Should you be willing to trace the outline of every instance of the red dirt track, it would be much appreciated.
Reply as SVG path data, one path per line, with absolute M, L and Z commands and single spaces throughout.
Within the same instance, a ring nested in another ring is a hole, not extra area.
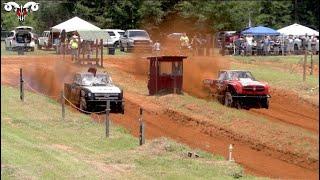
M 201 126 L 194 125 L 190 122 L 184 121 L 185 117 L 169 112 L 164 108 L 144 100 L 143 96 L 128 92 L 125 92 L 126 105 L 125 106 L 125 115 L 111 115 L 112 121 L 125 127 L 134 135 L 138 136 L 138 114 L 140 105 L 144 108 L 144 118 L 146 125 L 146 137 L 149 139 L 164 136 L 171 138 L 189 145 L 192 147 L 227 156 L 227 148 L 230 143 L 235 145 L 234 157 L 237 163 L 242 164 L 247 172 L 257 175 L 285 179 L 317 179 L 319 176 L 318 171 L 311 168 L 306 168 L 280 160 L 281 154 L 264 150 L 255 150 L 247 144 L 222 135 L 218 132 L 208 135 Z M 73 73 L 81 68 L 61 60 L 62 56 L 7 56 L 1 58 L 1 84 L 9 84 L 17 87 L 19 80 L 19 68 L 22 67 L 26 70 L 25 77 L 32 87 L 39 91 L 52 96 L 58 96 L 60 91 L 63 86 L 62 82 L 66 82 L 70 80 Z M 249 112 L 263 116 L 270 120 L 301 127 L 313 133 L 319 134 L 319 128 L 318 107 L 311 106 L 289 95 L 284 96 L 285 93 L 275 89 L 272 93 L 271 106 L 269 110 L 250 110 Z M 207 58 L 200 62 L 190 62 L 185 64 L 184 90 L 189 93 L 199 97 L 205 97 L 207 93 L 203 89 L 199 81 L 206 77 L 213 77 L 219 68 L 228 68 L 230 65 L 221 63 L 219 59 L 215 63 L 211 63 Z M 129 59 L 114 58 L 104 62 L 107 65 L 113 65 L 117 66 L 119 70 L 127 72 L 139 79 L 145 79 L 147 73 L 146 68 L 148 62 L 140 64 Z M 196 67 L 195 63 L 200 65 Z

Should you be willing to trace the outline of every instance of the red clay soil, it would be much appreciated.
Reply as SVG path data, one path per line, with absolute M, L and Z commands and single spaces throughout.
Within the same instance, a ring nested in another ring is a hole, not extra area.
M 138 137 L 139 129 L 139 125 L 138 121 L 139 113 L 139 107 L 146 108 L 143 115 L 143 118 L 146 125 L 146 135 L 147 139 L 157 138 L 163 136 L 169 137 L 178 141 L 189 145 L 194 148 L 198 148 L 210 152 L 216 153 L 227 157 L 228 149 L 229 144 L 234 144 L 234 157 L 237 163 L 242 164 L 247 172 L 255 175 L 275 178 L 288 179 L 316 179 L 318 175 L 317 171 L 304 168 L 291 164 L 273 157 L 282 155 L 274 152 L 268 152 L 256 150 L 244 143 L 219 135 L 219 133 L 215 133 L 208 135 L 208 133 L 204 132 L 202 126 L 192 125 L 181 119 L 184 117 L 174 117 L 178 114 L 173 114 L 169 112 L 158 112 L 153 109 L 161 109 L 161 107 L 150 107 L 150 104 L 143 105 L 143 98 L 139 100 L 137 99 L 136 95 L 126 93 L 126 98 L 125 115 L 120 115 L 112 114 L 111 117 L 112 121 L 125 127 L 134 135 Z M 103 114 L 100 119 L 104 118 Z
M 126 102 L 125 111 L 125 115 L 111 115 L 113 122 L 123 125 L 133 134 L 137 137 L 138 131 L 138 110 L 140 106 L 146 109 L 144 112 L 144 118 L 146 125 L 146 137 L 149 139 L 162 136 L 166 136 L 187 144 L 195 148 L 199 148 L 211 152 L 227 156 L 227 148 L 230 143 L 235 144 L 234 157 L 237 162 L 243 165 L 246 171 L 256 175 L 265 176 L 276 178 L 289 179 L 314 179 L 318 178 L 318 171 L 305 168 L 280 160 L 282 155 L 275 152 L 264 151 L 266 149 L 253 148 L 248 144 L 235 140 L 231 137 L 223 135 L 218 131 L 209 133 L 203 131 L 202 126 L 191 125 L 184 120 L 189 117 L 184 117 L 168 111 L 161 111 L 162 108 L 154 104 L 143 103 L 143 96 L 141 100 L 133 94 L 125 93 Z M 32 57 L 28 56 L 16 57 L 1 57 L 1 84 L 18 85 L 19 68 L 22 67 L 27 70 L 25 77 L 34 88 L 49 95 L 58 96 L 60 90 L 63 86 L 61 82 L 70 80 L 74 71 L 80 70 L 80 67 L 72 66 L 64 61 L 56 61 L 63 59 L 59 56 L 40 56 Z M 134 71 L 131 65 L 129 65 L 118 58 L 110 61 L 121 69 L 128 71 Z M 294 122 L 293 118 L 298 113 L 292 113 L 287 115 Z M 144 73 L 138 73 L 138 78 L 145 78 Z M 34 72 L 37 72 L 39 79 L 35 80 Z M 313 119 L 317 119 L 314 115 L 310 115 Z M 285 122 L 292 122 L 285 119 L 282 120 Z M 134 62 L 128 64 L 137 65 Z M 300 109 L 299 105 L 294 109 Z M 309 117 L 308 112 L 305 116 Z M 52 73 L 56 74 L 53 77 Z M 303 114 L 306 112 L 300 112 Z
M 281 122 L 301 127 L 314 133 L 319 133 L 319 108 L 298 98 L 298 96 L 292 92 L 280 90 L 274 87 L 271 87 L 270 109 L 251 109 L 249 112 L 253 114 L 257 114 L 275 122 Z M 184 61 L 184 75 L 183 90 L 188 93 L 197 97 L 207 99 L 209 94 L 207 89 L 203 88 L 202 80 L 206 78 L 215 78 L 219 69 L 228 69 L 230 66 L 228 60 L 223 59 L 220 57 L 197 57 L 199 58 L 188 59 Z M 131 60 L 133 58 L 127 58 L 125 59 L 108 59 L 108 63 L 114 65 L 119 69 L 129 73 L 140 79 L 147 79 L 148 69 L 148 61 L 140 59 Z

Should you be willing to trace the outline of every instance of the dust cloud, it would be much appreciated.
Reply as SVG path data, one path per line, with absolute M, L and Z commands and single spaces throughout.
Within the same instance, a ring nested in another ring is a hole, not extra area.
M 28 66 L 24 68 L 25 70 L 25 74 L 26 82 L 34 89 L 42 93 L 46 94 L 50 96 L 59 96 L 61 91 L 63 90 L 64 84 L 64 83 L 69 82 L 71 82 L 74 75 L 80 68 L 79 68 L 74 65 L 62 60 L 58 60 L 56 61 L 52 61 L 48 62 L 45 66 L 40 64 L 36 64 L 32 66 Z

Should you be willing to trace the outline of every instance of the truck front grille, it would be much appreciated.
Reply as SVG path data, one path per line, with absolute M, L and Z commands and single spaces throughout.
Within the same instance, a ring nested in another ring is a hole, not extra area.
M 115 100 L 119 99 L 119 94 L 113 93 L 108 94 L 104 93 L 98 93 L 94 94 L 94 99 L 97 100 Z
M 249 85 L 251 86 L 245 86 L 244 85 L 243 90 L 248 91 L 261 92 L 265 90 L 264 86 L 253 86 Z
M 136 45 L 150 45 L 150 42 L 146 40 L 135 40 L 134 43 Z

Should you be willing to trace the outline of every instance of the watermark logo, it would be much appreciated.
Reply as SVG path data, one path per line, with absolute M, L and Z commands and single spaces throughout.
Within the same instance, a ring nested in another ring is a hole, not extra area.
M 4 9 L 5 11 L 10 12 L 13 10 L 16 14 L 20 22 L 24 21 L 26 16 L 27 16 L 28 12 L 37 11 L 39 8 L 39 3 L 33 2 L 28 2 L 22 6 L 20 3 L 20 5 L 15 2 L 6 2 L 8 3 L 4 3 Z

